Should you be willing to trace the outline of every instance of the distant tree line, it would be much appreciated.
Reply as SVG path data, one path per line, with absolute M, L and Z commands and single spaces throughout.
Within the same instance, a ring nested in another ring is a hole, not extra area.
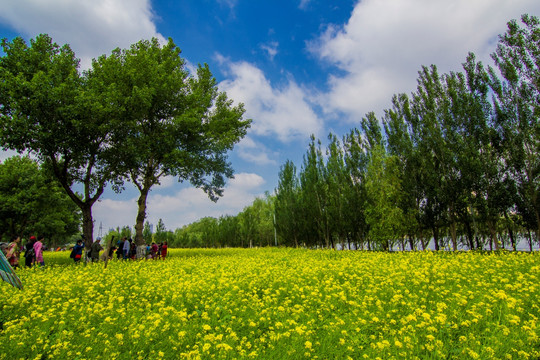
M 167 242 L 169 246 L 185 248 L 212 247 L 258 247 L 275 245 L 277 240 L 279 244 L 283 245 L 282 240 L 277 237 L 273 221 L 274 210 L 273 205 L 274 197 L 266 194 L 265 198 L 258 198 L 249 206 L 245 207 L 243 211 L 236 215 L 224 215 L 218 218 L 206 217 L 176 230 L 168 229 L 160 218 L 154 232 L 148 221 L 144 224 L 143 237 L 147 243 L 154 242 L 158 243 Z M 113 235 L 115 239 L 134 237 L 135 232 L 133 228 L 127 226 L 110 230 L 105 236 L 105 240 L 110 240 Z
M 419 73 L 417 90 L 410 94 L 396 94 L 392 99 L 392 105 L 380 118 L 369 112 L 354 129 L 340 139 L 334 134 L 329 135 L 326 150 L 313 135 L 299 171 L 294 163 L 287 161 L 280 169 L 278 186 L 273 196 L 257 200 L 237 216 L 227 216 L 217 219 L 205 218 L 180 230 L 179 246 L 258 246 L 277 245 L 319 247 L 340 247 L 387 250 L 393 248 L 425 249 L 431 243 L 435 249 L 482 248 L 498 249 L 504 241 L 516 248 L 518 240 L 525 238 L 531 248 L 538 241 L 540 232 L 540 22 L 536 16 L 522 15 L 522 24 L 510 20 L 507 32 L 500 36 L 496 51 L 491 55 L 497 68 L 485 67 L 471 52 L 463 65 L 463 71 L 439 74 L 436 66 L 423 67 Z

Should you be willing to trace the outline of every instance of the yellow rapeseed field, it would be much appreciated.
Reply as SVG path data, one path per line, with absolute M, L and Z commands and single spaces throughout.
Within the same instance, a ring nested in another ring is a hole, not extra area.
M 540 359 L 540 253 L 441 253 L 425 252 L 381 253 L 354 251 L 283 249 L 240 249 L 200 250 L 171 250 L 171 256 L 164 261 L 111 261 L 105 269 L 104 264 L 70 265 L 67 252 L 46 254 L 44 268 L 17 270 L 26 289 L 20 291 L 4 283 L 0 283 L 0 359 L 303 359 Z

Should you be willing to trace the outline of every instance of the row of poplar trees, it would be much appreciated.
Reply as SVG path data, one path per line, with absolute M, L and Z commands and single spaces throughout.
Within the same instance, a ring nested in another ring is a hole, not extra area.
M 540 233 L 540 157 L 540 23 L 538 17 L 523 15 L 521 24 L 516 21 L 509 22 L 507 32 L 499 37 L 496 50 L 492 55 L 496 68 L 486 67 L 471 52 L 463 65 L 463 71 L 439 74 L 436 66 L 423 67 L 419 73 L 417 90 L 410 94 L 398 94 L 393 97 L 391 107 L 378 119 L 374 113 L 367 114 L 361 121 L 360 129 L 353 129 L 341 139 L 330 133 L 325 151 L 321 147 L 321 142 L 313 137 L 300 170 L 289 160 L 281 167 L 274 205 L 277 231 L 282 244 L 330 247 L 340 244 L 354 248 L 389 249 L 399 244 L 403 248 L 426 248 L 430 244 L 436 249 L 483 248 L 487 245 L 496 250 L 505 238 L 514 246 L 523 235 L 531 245 Z

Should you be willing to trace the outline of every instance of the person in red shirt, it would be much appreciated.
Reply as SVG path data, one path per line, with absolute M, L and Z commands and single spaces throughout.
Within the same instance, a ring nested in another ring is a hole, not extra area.
M 156 243 L 152 242 L 151 249 L 151 253 L 152 259 L 154 259 L 155 260 L 157 256 L 158 250 L 158 245 Z
M 161 248 L 161 258 L 164 260 L 167 254 L 167 250 L 168 246 L 167 247 L 167 242 L 164 242 Z

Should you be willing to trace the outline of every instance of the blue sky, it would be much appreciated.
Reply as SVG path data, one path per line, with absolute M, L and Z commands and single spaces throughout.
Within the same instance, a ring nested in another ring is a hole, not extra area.
M 268 1 L 252 0 L 0 0 L 0 38 L 19 36 L 29 39 L 46 32 L 59 44 L 69 44 L 81 60 L 82 68 L 88 67 L 92 59 L 117 47 L 125 48 L 141 39 L 172 37 L 190 66 L 207 62 L 224 91 L 234 100 L 245 104 L 246 117 L 253 119 L 252 128 L 229 156 L 237 176 L 227 184 L 224 197 L 216 203 L 211 202 L 204 193 L 172 178 L 166 178 L 150 194 L 147 213 L 149 221 L 155 224 L 162 217 L 167 228 L 174 229 L 205 216 L 235 215 L 266 191 L 273 192 L 277 185 L 279 168 L 289 158 L 299 167 L 311 134 L 323 140 L 331 130 L 340 137 L 356 126 L 367 112 L 374 111 L 378 114 L 390 106 L 392 94 L 414 91 L 418 69 L 423 65 L 436 64 L 441 72 L 458 71 L 470 50 L 485 62 L 490 62 L 489 56 L 495 49 L 498 34 L 505 32 L 507 20 L 518 19 L 524 13 L 540 16 L 539 0 L 338 0 L 334 1 L 312 0 Z M 128 184 L 122 195 L 107 191 L 94 208 L 97 235 L 101 223 L 105 233 L 111 227 L 134 224 L 138 191 Z

